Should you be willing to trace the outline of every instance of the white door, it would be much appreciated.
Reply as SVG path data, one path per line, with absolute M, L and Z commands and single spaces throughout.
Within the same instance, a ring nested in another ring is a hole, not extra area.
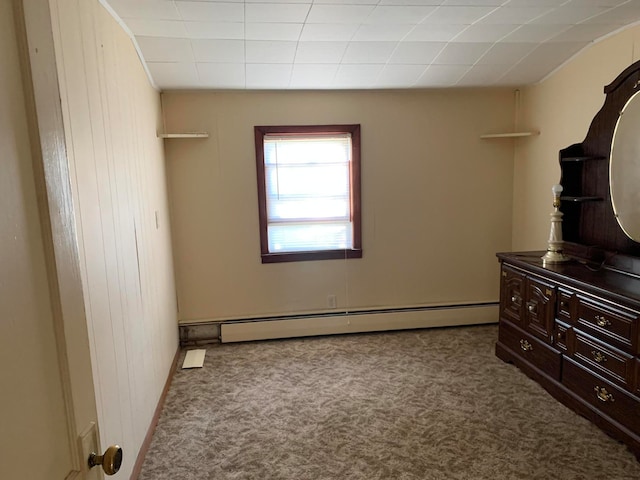
M 27 11 L 23 12 L 20 1 L 1 0 L 0 5 L 0 167 L 0 366 L 0 462 L 4 479 L 58 480 L 68 479 L 89 480 L 103 478 L 99 468 L 88 470 L 87 461 L 89 451 L 99 451 L 96 407 L 83 298 L 64 145 L 50 26 L 47 42 L 48 3 L 44 0 L 25 2 Z M 21 49 L 25 22 L 29 45 Z M 30 38 L 34 28 L 42 38 Z

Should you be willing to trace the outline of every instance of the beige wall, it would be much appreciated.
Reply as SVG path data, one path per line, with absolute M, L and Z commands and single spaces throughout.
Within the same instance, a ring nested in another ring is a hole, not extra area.
M 55 44 L 61 88 L 61 97 L 74 200 L 93 367 L 102 445 L 120 444 L 125 452 L 120 478 L 128 478 L 158 402 L 177 348 L 176 310 L 162 141 L 155 136 L 161 122 L 160 95 L 150 85 L 130 39 L 97 0 L 51 0 Z
M 513 248 L 517 250 L 545 249 L 549 231 L 549 214 L 552 209 L 551 187 L 561 179 L 558 158 L 559 150 L 584 139 L 592 119 L 604 102 L 603 87 L 611 82 L 628 66 L 640 58 L 640 26 L 623 31 L 596 44 L 585 50 L 540 84 L 523 89 L 521 117 L 523 126 L 540 130 L 541 136 L 517 144 L 515 156 L 514 175 Z
M 511 249 L 513 140 L 480 140 L 482 133 L 512 131 L 514 111 L 513 91 L 506 89 L 493 90 L 320 92 L 209 92 L 163 93 L 163 104 L 167 133 L 208 131 L 209 139 L 166 139 L 166 146 L 180 320 L 190 321 L 325 311 L 329 294 L 337 294 L 338 310 L 400 307 L 498 300 L 496 251 Z M 362 124 L 362 163 L 363 259 L 262 265 L 260 259 L 253 125 L 356 123 Z

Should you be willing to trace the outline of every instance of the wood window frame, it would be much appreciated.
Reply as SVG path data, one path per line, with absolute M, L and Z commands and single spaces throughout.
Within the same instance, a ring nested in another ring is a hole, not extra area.
M 361 140 L 359 124 L 346 124 L 344 125 L 308 125 L 286 126 L 254 126 L 257 178 L 261 254 L 262 263 L 272 263 L 355 258 L 362 258 L 361 211 Z M 319 250 L 299 252 L 285 252 L 273 253 L 269 251 L 267 206 L 266 193 L 264 154 L 264 136 L 270 134 L 310 137 L 317 135 L 337 134 L 343 134 L 347 133 L 351 135 L 350 193 L 350 211 L 353 228 L 352 237 L 352 248 L 327 250 Z

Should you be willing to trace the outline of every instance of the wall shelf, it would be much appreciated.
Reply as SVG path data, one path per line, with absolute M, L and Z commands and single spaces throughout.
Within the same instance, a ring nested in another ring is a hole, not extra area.
M 189 133 L 157 133 L 158 138 L 169 139 L 175 139 L 180 138 L 184 139 L 189 138 L 208 138 L 210 133 L 204 132 L 191 132 Z
M 562 201 L 579 203 L 603 201 L 605 199 L 604 198 L 596 196 L 561 196 L 560 199 Z
M 561 162 L 584 162 L 596 160 L 606 160 L 607 158 L 603 156 L 575 156 L 573 157 L 565 157 L 560 159 Z
M 537 135 L 540 133 L 536 131 L 530 131 L 528 132 L 523 132 L 505 133 L 485 134 L 480 136 L 481 139 L 504 138 L 512 138 L 527 137 Z

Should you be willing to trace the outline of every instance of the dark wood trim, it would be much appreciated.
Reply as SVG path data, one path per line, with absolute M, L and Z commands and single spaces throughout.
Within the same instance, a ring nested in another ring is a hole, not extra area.
M 306 252 L 284 253 L 262 253 L 262 263 L 277 263 L 288 262 L 305 261 L 326 260 L 341 259 L 362 258 L 362 250 L 350 249 L 345 250 L 333 250 Z
M 177 368 L 177 365 L 181 350 L 180 346 L 179 346 L 174 357 L 167 379 L 156 408 L 146 435 L 138 453 L 130 478 L 130 480 L 137 480 L 141 472 L 143 464 L 150 446 L 159 418 L 162 412 L 167 395 Z
M 283 126 L 254 126 L 254 137 L 256 156 L 256 162 L 261 258 L 262 263 L 273 263 L 324 260 L 362 258 L 361 205 L 361 129 L 359 124 L 336 124 L 334 125 L 305 125 Z M 353 224 L 353 249 L 326 250 L 307 252 L 275 253 L 269 252 L 266 192 L 266 180 L 264 160 L 264 135 L 271 134 L 298 136 L 326 135 L 335 133 L 351 133 L 352 154 L 350 174 L 351 212 L 351 220 Z
M 361 217 L 361 132 L 360 125 L 355 125 L 352 131 L 352 151 L 351 186 L 351 208 L 353 227 L 353 248 L 360 251 L 360 256 L 351 258 L 362 258 L 362 252 Z
M 257 179 L 258 199 L 259 216 L 260 244 L 262 255 L 269 253 L 268 244 L 267 206 L 266 205 L 266 182 L 264 160 L 264 148 L 263 141 L 268 127 L 260 127 L 256 126 L 254 129 Z
M 604 87 L 604 93 L 607 94 L 611 93 L 624 83 L 627 78 L 638 70 L 640 69 L 640 60 L 628 66 L 623 72 L 622 71 L 614 81 Z

